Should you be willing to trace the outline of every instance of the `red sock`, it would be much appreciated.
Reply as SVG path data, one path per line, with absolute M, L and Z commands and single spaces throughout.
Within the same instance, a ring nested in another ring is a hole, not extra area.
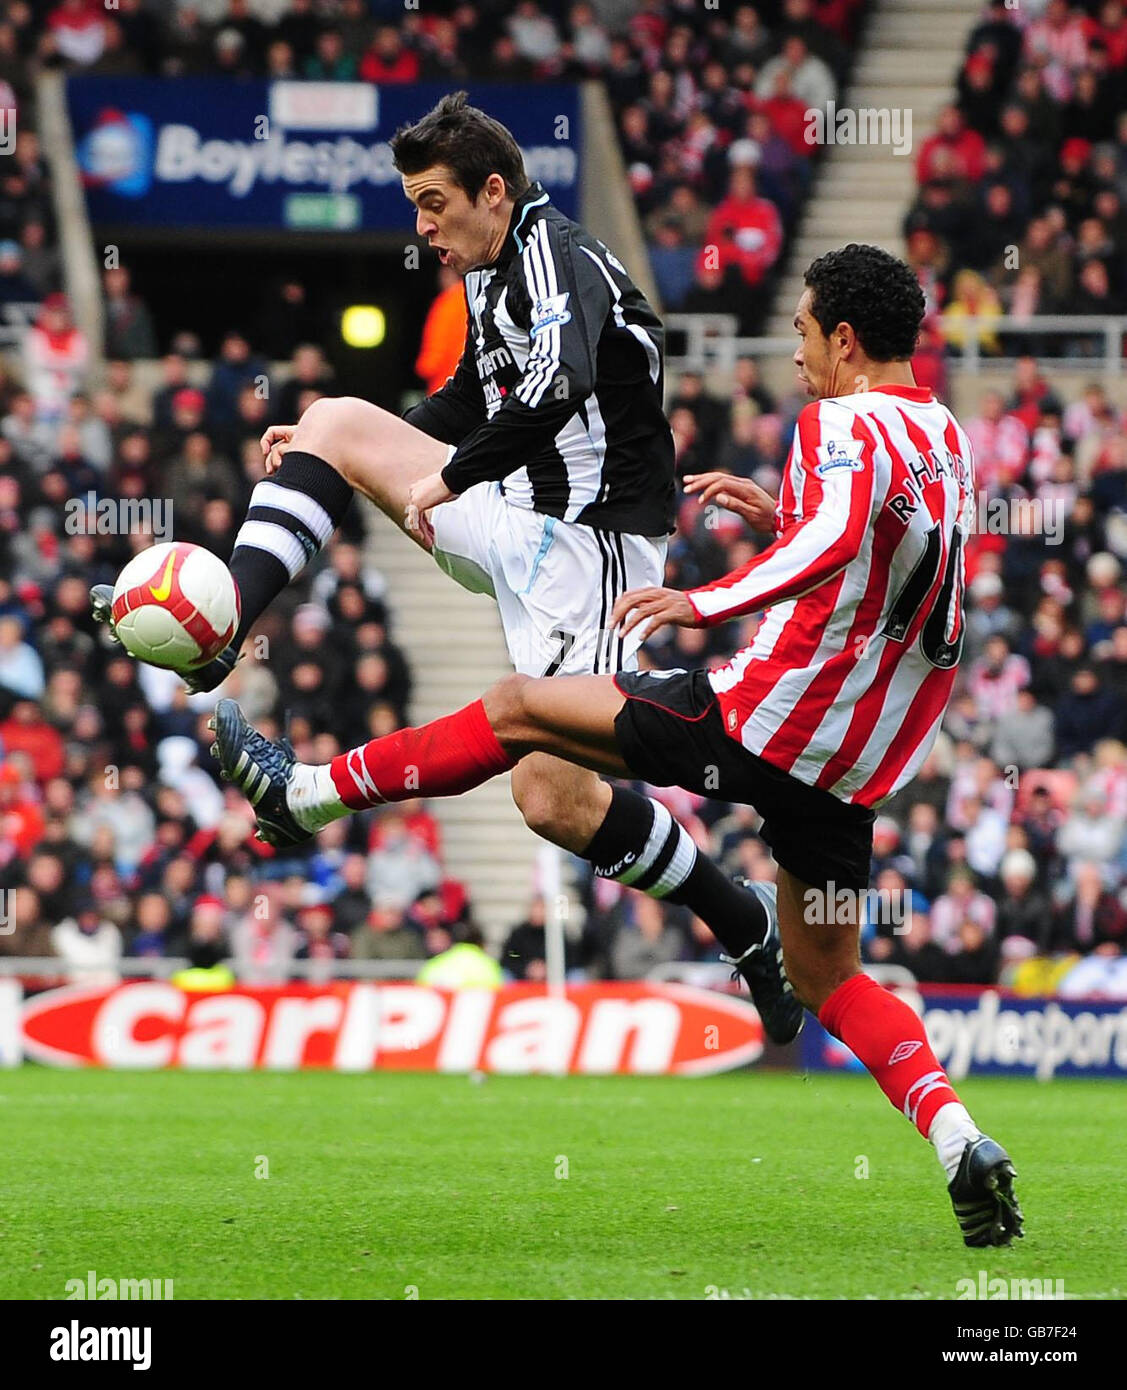
M 344 803 L 353 810 L 419 797 L 457 795 L 516 765 L 495 736 L 480 699 L 459 711 L 417 728 L 406 728 L 353 749 L 331 760 L 331 777 Z
M 931 1048 L 921 1019 L 908 1005 L 861 972 L 839 986 L 821 1008 L 818 1017 L 825 1029 L 846 1044 L 867 1068 L 892 1104 L 902 1111 L 927 1139 L 933 1118 L 941 1106 L 959 1100 Z

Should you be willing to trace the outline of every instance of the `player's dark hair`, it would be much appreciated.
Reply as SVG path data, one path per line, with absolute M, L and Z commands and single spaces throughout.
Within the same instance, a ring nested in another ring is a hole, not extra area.
M 853 243 L 815 259 L 804 274 L 805 285 L 812 290 L 811 314 L 827 337 L 843 322 L 851 325 L 864 352 L 875 362 L 904 361 L 913 356 L 925 311 L 925 299 L 915 273 L 906 263 L 878 247 Z
M 529 185 L 520 148 L 507 128 L 478 108 L 469 105 L 467 92 L 461 91 L 446 96 L 415 124 L 401 127 L 392 138 L 390 144 L 396 169 L 403 174 L 417 174 L 440 164 L 450 170 L 456 183 L 475 202 L 489 176 L 495 172 L 504 179 L 509 196 L 515 199 L 524 193 Z

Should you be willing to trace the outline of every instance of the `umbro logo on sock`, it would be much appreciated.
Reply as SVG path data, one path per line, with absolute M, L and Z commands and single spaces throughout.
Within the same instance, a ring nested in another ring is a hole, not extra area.
M 901 1042 L 894 1048 L 887 1065 L 893 1065 L 907 1059 L 923 1046 L 923 1042 L 919 1040 L 907 1040 Z

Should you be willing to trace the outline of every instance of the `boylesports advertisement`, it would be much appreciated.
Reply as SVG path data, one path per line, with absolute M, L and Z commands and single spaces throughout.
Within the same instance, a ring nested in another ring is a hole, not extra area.
M 441 84 L 412 84 L 409 88 L 358 83 L 75 76 L 67 80 L 67 97 L 79 168 L 92 222 L 201 229 L 295 230 L 412 232 L 415 219 L 393 164 L 389 141 L 397 128 L 424 115 L 449 89 Z M 577 217 L 582 125 L 577 87 L 563 84 L 529 87 L 477 84 L 468 88 L 471 100 L 509 128 L 522 148 L 529 178 L 540 181 L 563 214 Z
M 917 991 L 896 990 L 922 1014 L 932 1047 L 952 1081 L 971 1075 L 1029 1076 L 1044 1081 L 1059 1077 L 1100 1077 L 1127 1078 L 1127 1006 L 1121 1002 L 1015 997 L 995 989 L 957 990 L 926 987 Z M 808 1070 L 863 1069 L 853 1054 L 809 1016 L 800 1040 L 802 1064 Z

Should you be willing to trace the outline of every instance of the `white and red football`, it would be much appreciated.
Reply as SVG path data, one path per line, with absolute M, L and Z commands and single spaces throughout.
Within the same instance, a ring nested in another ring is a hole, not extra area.
M 212 660 L 231 642 L 238 625 L 241 610 L 237 586 L 226 565 L 204 547 L 180 541 L 156 544 L 137 555 L 121 570 L 115 585 L 111 612 L 115 631 L 127 651 L 137 659 L 159 667 L 180 671 L 192 670 Z

